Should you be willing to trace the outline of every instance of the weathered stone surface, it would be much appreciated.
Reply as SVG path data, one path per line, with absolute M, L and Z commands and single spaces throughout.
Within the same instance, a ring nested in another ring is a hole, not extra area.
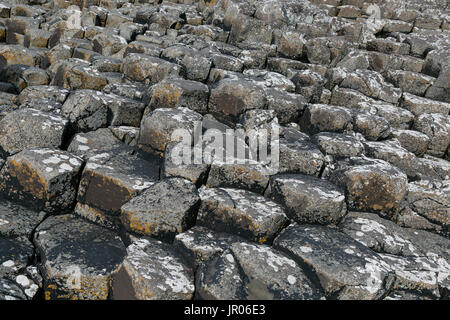
M 202 201 L 197 219 L 197 224 L 221 232 L 225 232 L 238 235 L 245 238 L 262 243 L 271 243 L 276 235 L 288 222 L 287 218 L 282 207 L 271 201 L 249 191 L 236 189 L 222 188 L 209 188 L 202 187 L 199 192 Z
M 154 184 L 159 178 L 159 167 L 157 163 L 144 160 L 137 156 L 132 156 L 126 153 L 122 155 L 113 149 L 106 152 L 99 152 L 88 160 L 82 174 L 78 191 L 76 212 L 87 219 L 109 226 L 113 226 L 115 218 L 119 215 L 121 207 L 133 197 Z M 114 197 L 110 196 L 114 193 Z
M 210 164 L 202 162 L 197 164 L 195 161 L 195 149 L 200 149 L 196 151 L 202 155 L 201 159 L 203 160 L 203 149 L 196 145 L 192 151 L 191 149 L 188 156 L 191 163 L 184 163 L 183 159 L 184 153 L 183 145 L 179 146 L 179 142 L 172 142 L 167 145 L 164 154 L 164 161 L 162 169 L 162 175 L 166 177 L 180 177 L 189 180 L 198 186 L 205 183 L 208 176 L 208 172 L 210 168 Z
M 230 247 L 230 245 L 236 242 L 241 242 L 244 240 L 240 237 L 232 234 L 221 232 L 217 232 L 207 228 L 199 226 L 196 226 L 176 236 L 173 244 L 176 249 L 182 253 L 182 254 L 189 263 L 196 268 L 204 262 L 211 260 L 215 255 L 221 253 Z
M 138 142 L 143 148 L 149 148 L 158 151 L 163 152 L 168 143 L 174 141 L 178 141 L 179 138 L 172 138 L 172 134 L 178 129 L 183 129 L 188 131 L 191 135 L 193 137 L 195 122 L 199 122 L 203 119 L 200 114 L 185 107 L 179 107 L 174 109 L 170 108 L 159 108 L 145 115 L 142 120 Z
M 135 126 L 139 125 L 145 106 L 141 103 L 134 100 L 112 94 L 107 94 L 92 90 L 77 90 L 69 96 L 65 102 L 61 110 L 61 114 L 69 119 L 75 130 L 82 131 L 89 131 L 110 125 L 117 126 L 124 125 Z
M 54 149 L 28 149 L 8 158 L 0 173 L 0 191 L 3 195 L 32 207 L 37 210 L 44 210 L 50 212 L 57 212 L 70 210 L 73 206 L 76 195 L 79 175 L 83 162 L 80 158 L 67 152 Z
M 315 135 L 313 138 L 316 143 L 324 154 L 333 156 L 338 157 L 354 157 L 359 156 L 364 153 L 364 144 L 357 138 L 353 136 L 337 133 L 327 132 L 323 132 Z
M 407 183 L 407 178 L 405 174 L 395 167 L 382 160 L 377 160 L 366 158 L 355 158 L 339 162 L 336 168 L 331 174 L 331 181 L 345 189 L 346 198 L 349 209 L 365 211 L 371 211 L 380 212 L 387 215 L 392 215 L 397 212 L 406 193 Z
M 317 176 L 319 175 L 324 164 L 324 156 L 317 146 L 312 143 L 309 138 L 302 136 L 298 131 L 297 133 L 288 137 L 281 138 L 279 143 L 280 157 L 280 172 L 300 173 Z
M 13 202 L 6 200 L 0 199 L 0 237 L 12 238 L 21 237 L 30 237 L 33 231 L 39 224 L 44 218 L 46 214 L 43 212 L 35 212 L 25 207 L 19 205 Z
M 263 193 L 267 186 L 269 181 L 270 175 L 274 174 L 276 170 L 262 164 L 250 162 L 241 164 L 236 162 L 238 158 L 232 158 L 234 163 L 225 163 L 216 159 L 212 162 L 207 181 L 206 186 L 211 188 L 218 187 L 223 187 L 228 188 L 235 187 L 249 190 L 258 193 Z
M 450 222 L 450 194 L 449 181 L 445 180 L 442 182 L 432 182 L 424 180 L 421 181 L 409 183 L 406 198 L 409 208 L 432 223 L 440 225 L 444 228 L 443 232 L 447 232 Z
M 266 103 L 266 100 L 262 89 L 254 83 L 250 81 L 242 79 L 223 79 L 213 86 L 211 90 L 211 94 L 208 108 L 209 112 L 218 117 L 219 120 L 228 120 L 228 122 L 238 118 L 244 111 L 252 109 L 263 109 Z
M 351 113 L 346 109 L 341 107 L 316 104 L 309 106 L 305 111 L 300 121 L 300 125 L 302 129 L 313 134 L 317 133 L 321 131 L 340 132 L 352 129 L 352 123 L 353 119 Z
M 189 80 L 165 80 L 155 85 L 151 89 L 151 100 L 149 105 L 152 109 L 163 108 L 170 108 L 185 107 L 200 113 L 206 113 L 208 105 L 209 91 L 208 86 L 201 83 Z
M 168 178 L 151 186 L 141 194 L 133 198 L 121 207 L 121 220 L 126 229 L 132 232 L 143 235 L 148 235 L 166 240 L 172 241 L 175 235 L 185 231 L 194 225 L 200 200 L 197 190 L 192 182 L 179 178 Z
M 250 299 L 273 300 L 299 300 L 317 299 L 321 297 L 320 293 L 307 277 L 301 268 L 297 265 L 295 261 L 270 247 L 241 242 L 232 244 L 230 248 L 217 257 L 200 267 L 197 282 L 198 294 L 202 299 L 215 300 L 229 299 L 234 300 Z
M 348 236 L 329 227 L 306 225 L 291 225 L 275 240 L 274 245 L 277 249 L 286 252 L 299 261 L 315 274 L 315 279 L 321 286 L 327 297 L 338 299 L 376 299 L 382 297 L 389 289 L 388 284 L 389 268 L 377 254 Z
M 439 114 L 432 113 L 428 114 L 424 114 L 419 116 L 414 123 L 414 129 L 427 135 L 430 139 L 430 140 L 427 152 L 432 156 L 443 157 L 450 143 L 450 127 L 449 116 L 444 116 Z
M 392 132 L 393 137 L 397 139 L 403 148 L 413 153 L 417 156 L 423 156 L 427 150 L 429 145 L 430 139 L 427 135 L 417 131 L 411 130 L 396 130 Z
M 121 70 L 125 76 L 135 81 L 143 81 L 154 84 L 168 77 L 178 77 L 184 73 L 184 70 L 179 66 L 175 64 L 159 58 L 137 53 L 132 53 L 127 55 L 124 59 Z
M 448 103 L 433 100 L 413 95 L 408 93 L 404 93 L 402 101 L 402 107 L 412 112 L 414 115 L 419 116 L 425 113 L 438 113 L 444 115 L 448 115 L 450 112 L 450 104 Z
M 389 123 L 386 119 L 373 115 L 363 113 L 359 113 L 355 116 L 354 123 L 354 130 L 364 135 L 367 140 L 373 140 L 375 141 L 383 138 L 387 138 L 391 131 Z
M 44 280 L 45 299 L 49 300 L 58 299 L 103 300 L 107 299 L 111 288 L 112 274 L 117 271 L 126 254 L 125 247 L 119 237 L 106 229 L 96 226 L 73 215 L 62 215 L 48 218 L 38 227 L 33 240 L 41 260 L 40 267 Z
M 203 82 L 207 80 L 212 64 L 211 59 L 200 52 L 194 49 L 187 46 L 176 44 L 176 45 L 169 47 L 162 51 L 161 56 L 162 57 L 170 61 L 175 62 L 179 64 L 183 67 L 186 72 L 186 77 L 190 80 L 198 81 Z
M 337 224 L 347 212 L 347 208 L 343 191 L 328 181 L 313 177 L 296 174 L 283 174 L 281 175 L 276 175 L 271 178 L 268 194 L 270 198 L 286 207 L 288 216 L 294 220 L 300 223 L 329 224 Z
M 127 254 L 123 262 L 120 267 L 115 273 L 113 277 L 112 288 L 113 300 L 190 300 L 194 293 L 194 276 L 192 271 L 185 265 L 182 257 L 169 245 L 155 240 L 139 239 L 131 244 L 127 249 Z
M 123 145 L 120 140 L 116 138 L 109 128 L 101 128 L 94 131 L 90 131 L 86 133 L 79 133 L 74 136 L 71 141 L 67 149 L 68 151 L 86 159 L 90 158 L 92 156 L 102 152 L 106 152 L 110 150 L 119 148 Z
M 445 289 L 448 285 L 448 250 L 450 243 L 448 239 L 423 231 L 416 231 L 412 229 L 404 229 L 392 222 L 381 218 L 373 214 L 367 213 L 349 213 L 340 226 L 345 233 L 364 245 L 380 253 L 383 259 L 390 265 L 392 270 L 395 274 L 396 279 L 393 285 L 395 289 L 403 289 L 415 291 L 440 297 L 440 288 Z
M 379 159 L 383 160 L 390 163 L 404 172 L 409 177 L 413 178 L 417 177 L 416 158 L 414 154 L 401 147 L 401 146 L 397 140 L 393 139 L 394 140 L 386 140 L 382 142 L 376 142 L 368 141 L 364 143 L 366 152 L 365 151 L 366 155 L 372 158 Z
M 99 71 L 82 60 L 73 58 L 75 59 L 61 60 L 53 64 L 52 65 L 49 70 L 52 78 L 50 84 L 60 86 L 64 88 L 73 90 L 82 89 L 100 90 L 107 85 L 107 79 Z
M 21 109 L 6 114 L 0 121 L 0 155 L 4 157 L 15 154 L 27 148 L 54 147 L 61 147 L 63 143 L 68 123 L 66 119 L 60 116 L 45 112 L 33 109 Z

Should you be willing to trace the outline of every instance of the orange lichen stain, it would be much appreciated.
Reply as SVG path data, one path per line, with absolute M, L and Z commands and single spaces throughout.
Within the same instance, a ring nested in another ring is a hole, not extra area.
M 177 104 L 182 93 L 182 92 L 178 89 L 169 84 L 163 84 L 162 86 L 157 88 L 154 93 L 151 100 L 155 99 L 157 103 L 157 104 L 164 105 L 169 108 L 174 108 Z
M 20 163 L 15 160 L 11 160 L 9 164 L 9 173 L 12 177 L 16 178 L 18 182 L 22 187 L 24 192 L 30 194 L 39 199 L 44 199 L 49 197 L 46 191 L 48 187 L 48 183 L 32 168 L 28 164 L 24 163 Z

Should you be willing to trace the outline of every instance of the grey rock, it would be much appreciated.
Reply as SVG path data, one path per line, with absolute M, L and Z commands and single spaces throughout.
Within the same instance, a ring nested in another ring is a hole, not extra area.
M 179 178 L 169 178 L 155 184 L 150 187 L 139 195 L 133 198 L 121 207 L 121 220 L 126 229 L 132 232 L 142 235 L 148 235 L 169 241 L 173 241 L 174 236 L 185 231 L 194 225 L 200 200 L 197 190 L 192 182 Z
M 232 243 L 245 241 L 240 237 L 235 235 L 222 232 L 217 232 L 207 228 L 199 226 L 194 226 L 194 227 L 176 236 L 174 240 L 173 245 L 195 269 L 203 263 L 209 261 L 216 255 L 221 253 L 230 247 Z
M 348 160 L 338 162 L 336 167 L 331 174 L 330 180 L 334 183 L 344 188 L 349 209 L 361 211 L 378 212 L 390 216 L 395 214 L 401 206 L 402 201 L 406 193 L 407 185 L 407 176 L 397 168 L 382 160 L 378 160 L 367 158 L 359 158 L 355 157 Z
M 268 195 L 270 198 L 286 207 L 288 216 L 299 223 L 326 224 L 337 224 L 344 217 L 347 212 L 347 208 L 344 195 L 342 190 L 328 181 L 313 177 L 297 174 L 284 174 L 271 177 Z
M 190 300 L 193 296 L 195 288 L 193 272 L 186 266 L 182 257 L 169 245 L 155 240 L 139 239 L 127 247 L 127 254 L 119 269 L 115 273 L 113 277 L 112 292 L 114 300 Z
M 198 294 L 201 298 L 219 300 L 225 299 L 236 300 L 248 299 L 275 300 L 299 300 L 317 299 L 321 297 L 320 293 L 307 277 L 302 269 L 298 266 L 294 260 L 271 248 L 263 245 L 256 245 L 243 242 L 232 244 L 230 248 L 217 257 L 200 267 L 199 274 L 197 281 Z
M 84 161 L 80 158 L 67 152 L 56 149 L 43 148 L 45 149 L 28 149 L 8 158 L 0 173 L 0 192 L 9 198 L 20 202 L 37 210 L 43 210 L 49 212 L 63 212 L 72 209 L 76 195 L 78 183 L 79 174 Z
M 39 148 L 52 147 L 61 147 L 63 143 L 68 125 L 68 121 L 64 118 L 54 114 L 33 109 L 19 109 L 19 110 L 8 113 L 0 120 L 0 154 L 4 157 L 15 154 L 25 149 L 35 147 Z
M 197 220 L 198 225 L 207 227 L 220 232 L 225 232 L 233 234 L 261 243 L 271 243 L 276 235 L 288 222 L 288 220 L 282 208 L 275 203 L 257 194 L 244 190 L 225 188 L 209 188 L 201 187 L 200 192 L 201 204 Z
M 85 221 L 73 215 L 64 215 L 47 218 L 37 229 L 33 240 L 41 261 L 39 267 L 44 279 L 45 298 L 49 300 L 56 299 L 101 300 L 107 299 L 111 288 L 112 275 L 119 267 L 126 255 L 126 249 L 120 238 L 110 231 Z
M 327 297 L 337 299 L 366 299 L 370 300 L 382 297 L 389 289 L 389 265 L 382 260 L 380 256 L 348 236 L 329 227 L 308 225 L 291 225 L 281 233 L 274 243 L 275 248 L 289 254 L 315 274 L 314 278 L 321 286 Z

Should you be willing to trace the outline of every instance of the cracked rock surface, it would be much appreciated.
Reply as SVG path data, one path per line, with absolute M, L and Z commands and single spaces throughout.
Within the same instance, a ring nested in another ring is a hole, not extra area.
M 449 300 L 450 287 L 450 6 L 443 0 L 130 0 L 2 0 L 0 4 L 0 300 L 66 299 L 115 300 L 280 299 Z M 270 160 L 265 162 L 261 153 L 265 140 Z M 181 142 L 192 147 L 187 151 L 179 147 Z

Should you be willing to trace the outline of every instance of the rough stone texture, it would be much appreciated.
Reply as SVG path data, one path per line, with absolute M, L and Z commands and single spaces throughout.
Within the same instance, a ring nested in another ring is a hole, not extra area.
M 197 190 L 192 182 L 179 178 L 170 178 L 154 184 L 138 196 L 133 198 L 121 207 L 121 220 L 126 229 L 132 232 L 143 235 L 149 235 L 166 239 L 172 239 L 177 234 L 186 230 L 194 225 L 200 199 Z
M 0 191 L 4 196 L 26 204 L 38 210 L 44 210 L 50 212 L 62 212 L 72 209 L 76 195 L 80 170 L 83 164 L 83 159 L 64 151 L 45 148 L 47 149 L 28 149 L 8 158 L 0 173 Z
M 219 300 L 228 299 L 233 300 L 240 299 L 283 300 L 287 299 L 291 300 L 320 299 L 320 294 L 294 260 L 267 246 L 251 244 L 243 242 L 238 242 L 231 245 L 229 249 L 200 268 L 197 280 L 198 294 L 203 299 Z
M 0 120 L 0 155 L 4 157 L 15 154 L 25 149 L 30 148 L 61 147 L 68 123 L 68 121 L 60 116 L 45 112 L 33 109 L 22 109 L 8 113 L 5 117 Z
M 450 24 L 448 3 L 444 0 L 250 0 L 0 0 L 0 300 L 36 300 L 65 298 L 88 299 L 320 299 L 443 300 L 449 299 L 450 76 Z M 82 275 L 82 287 L 75 287 L 78 270 Z
M 113 299 L 120 300 L 190 300 L 194 292 L 194 276 L 192 271 L 185 265 L 183 260 L 177 252 L 171 246 L 155 240 L 140 239 L 131 244 L 127 249 L 127 254 L 119 269 L 114 273 L 112 285 Z
M 274 176 L 271 178 L 268 195 L 274 200 L 284 205 L 288 210 L 287 212 L 290 218 L 300 223 L 337 224 L 346 213 L 347 209 L 344 196 L 343 191 L 328 181 L 308 176 L 296 174 L 283 174 Z
M 115 218 L 119 215 L 121 207 L 133 197 L 154 184 L 159 178 L 159 167 L 156 163 L 144 160 L 136 156 L 132 156 L 126 153 L 122 155 L 113 149 L 108 152 L 99 153 L 89 158 L 83 171 L 80 181 L 77 198 L 78 202 L 75 211 L 82 216 L 90 220 L 113 227 Z M 113 194 L 113 197 L 107 196 Z
M 203 118 L 200 114 L 185 107 L 179 107 L 174 109 L 168 108 L 159 108 L 145 115 L 142 120 L 141 125 L 138 143 L 144 148 L 149 148 L 154 150 L 163 152 L 168 142 L 177 141 L 180 138 L 172 139 L 172 133 L 178 129 L 186 129 L 192 136 L 196 122 L 200 122 Z
M 384 161 L 364 158 L 350 158 L 350 160 L 339 163 L 335 170 L 331 175 L 331 181 L 345 189 L 346 197 L 349 209 L 381 212 L 387 215 L 392 215 L 396 213 L 400 207 L 407 190 L 407 178 L 405 174 L 395 167 Z
M 103 300 L 108 298 L 112 280 L 111 276 L 118 269 L 126 254 L 125 246 L 117 235 L 108 230 L 92 224 L 72 215 L 64 215 L 47 218 L 37 229 L 33 240 L 41 259 L 40 268 L 44 281 L 45 298 L 48 300 L 52 299 L 84 299 Z
M 217 231 L 231 233 L 261 243 L 271 243 L 276 235 L 288 222 L 287 218 L 282 207 L 271 201 L 267 200 L 261 196 L 245 190 L 222 188 L 214 188 L 208 189 L 204 187 L 200 191 L 201 205 L 197 219 L 198 224 Z

